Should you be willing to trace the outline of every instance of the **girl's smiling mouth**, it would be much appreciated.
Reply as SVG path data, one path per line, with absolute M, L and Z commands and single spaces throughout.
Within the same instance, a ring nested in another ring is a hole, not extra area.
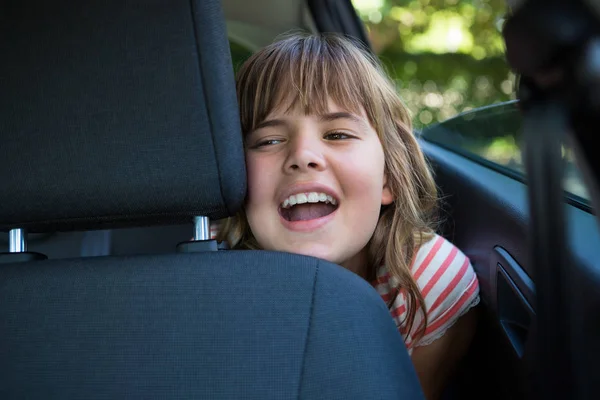
M 316 229 L 322 226 L 331 220 L 339 206 L 339 200 L 333 195 L 315 189 L 315 191 L 297 192 L 285 197 L 278 207 L 278 211 L 284 226 L 290 230 L 308 232 Z
M 298 221 L 305 221 L 322 218 L 332 213 L 337 209 L 338 201 L 333 197 L 323 192 L 310 192 L 306 193 L 300 193 L 291 195 L 282 202 L 279 208 L 280 215 L 286 220 L 291 222 Z

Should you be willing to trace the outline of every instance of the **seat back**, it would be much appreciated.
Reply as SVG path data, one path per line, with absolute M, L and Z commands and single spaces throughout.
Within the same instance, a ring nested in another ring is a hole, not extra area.
M 314 258 L 259 251 L 223 251 L 193 254 L 53 260 L 1 266 L 0 273 L 0 397 L 4 399 L 29 398 L 59 399 L 158 398 L 235 399 L 368 399 L 420 398 L 419 387 L 401 338 L 378 294 L 362 279 L 338 266 Z
M 12 253 L 0 255 L 0 398 L 88 399 L 117 398 L 285 399 L 298 398 L 418 398 L 421 392 L 404 345 L 383 301 L 367 282 L 338 266 L 314 258 L 262 251 L 217 251 L 213 246 L 184 247 L 188 253 L 74 258 L 61 261 L 26 256 L 24 232 L 47 233 L 191 223 L 194 217 L 222 218 L 238 211 L 245 196 L 244 158 L 226 30 L 218 0 L 121 0 L 57 1 L 25 0 L 4 3 L 0 17 L 0 43 L 6 62 L 0 63 L 0 180 L 0 229 L 10 230 Z M 205 227 L 206 219 L 195 219 L 197 231 Z M 105 249 L 90 249 L 90 253 L 104 254 Z

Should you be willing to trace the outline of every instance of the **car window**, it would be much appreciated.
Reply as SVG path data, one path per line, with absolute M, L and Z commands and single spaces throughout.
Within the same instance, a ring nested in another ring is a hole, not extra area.
M 514 177 L 522 180 L 524 175 L 521 147 L 522 118 L 517 106 L 515 91 L 516 78 L 507 65 L 504 55 L 504 42 L 501 32 L 508 11 L 505 0 L 352 0 L 354 5 L 364 23 L 373 48 L 395 83 L 399 93 L 411 110 L 415 128 L 422 131 L 422 138 L 436 142 Z M 575 164 L 572 151 L 566 146 L 563 153 L 567 162 L 565 188 L 575 200 L 585 202 L 588 196 Z
M 423 129 L 419 134 L 422 138 L 436 143 L 491 167 L 505 174 L 520 180 L 524 180 L 525 169 L 522 152 L 523 140 L 523 113 L 519 110 L 517 100 L 501 104 L 485 107 L 466 112 L 440 123 L 431 125 Z M 576 164 L 573 150 L 565 145 L 562 152 L 565 164 L 564 189 L 574 201 L 587 205 L 590 198 Z

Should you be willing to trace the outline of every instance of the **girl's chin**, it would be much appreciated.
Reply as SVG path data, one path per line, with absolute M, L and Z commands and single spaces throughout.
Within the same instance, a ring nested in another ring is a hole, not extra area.
M 329 246 L 325 246 L 321 243 L 311 243 L 301 244 L 297 243 L 293 246 L 290 246 L 291 250 L 285 250 L 291 253 L 318 258 L 329 262 L 336 263 L 335 257 L 333 257 L 331 253 L 331 249 Z

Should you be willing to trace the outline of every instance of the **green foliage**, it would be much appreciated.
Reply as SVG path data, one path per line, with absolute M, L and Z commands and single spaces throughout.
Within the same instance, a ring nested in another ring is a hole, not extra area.
M 445 120 L 453 115 L 470 109 L 514 99 L 514 76 L 510 71 L 504 59 L 504 44 L 500 30 L 507 12 L 505 0 L 352 0 L 365 24 L 373 47 L 397 85 L 399 92 L 413 113 L 415 125 L 422 126 Z

